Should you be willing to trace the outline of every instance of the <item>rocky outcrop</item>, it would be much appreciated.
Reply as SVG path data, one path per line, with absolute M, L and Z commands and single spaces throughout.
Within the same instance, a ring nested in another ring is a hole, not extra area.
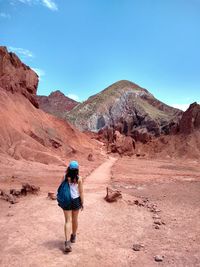
M 189 108 L 182 114 L 182 116 L 178 122 L 170 125 L 170 135 L 163 135 L 158 138 L 152 138 L 150 142 L 146 142 L 143 144 L 137 143 L 136 151 L 136 155 L 143 153 L 149 157 L 153 157 L 164 158 L 164 157 L 171 158 L 181 158 L 186 159 L 188 158 L 198 160 L 200 157 L 200 105 L 196 103 L 191 104 Z
M 135 142 L 133 138 L 129 136 L 122 135 L 119 131 L 113 131 L 113 128 L 107 127 L 102 131 L 100 131 L 99 135 L 99 139 L 103 140 L 106 144 L 107 142 L 107 151 L 111 153 L 118 153 L 119 155 L 123 155 L 132 156 L 135 152 Z
M 179 123 L 179 132 L 185 134 L 189 134 L 193 132 L 195 130 L 199 130 L 200 128 L 200 105 L 195 102 L 196 103 L 191 104 L 189 108 L 184 112 L 181 119 Z
M 56 116 L 60 118 L 64 118 L 65 117 L 67 112 L 71 110 L 80 103 L 78 103 L 78 102 L 65 96 L 65 95 L 58 90 L 54 92 L 53 92 L 48 96 L 37 96 L 37 100 L 39 104 L 39 108 L 46 112 Z
M 40 188 L 39 186 L 31 185 L 28 183 L 23 183 L 21 188 L 19 189 L 10 189 L 10 191 L 9 192 L 5 192 L 5 191 L 0 189 L 0 199 L 6 200 L 12 204 L 18 203 L 16 198 L 17 198 L 21 196 L 26 196 L 28 194 L 38 194 L 39 190 L 40 192 Z
M 98 132 L 99 130 L 104 129 L 107 131 L 106 127 L 113 128 L 113 131 L 117 130 L 122 134 L 126 136 L 130 136 L 137 141 L 147 142 L 153 136 L 158 136 L 161 134 L 167 134 L 170 132 L 171 126 L 177 122 L 182 113 L 180 110 L 170 107 L 156 99 L 145 89 L 129 81 L 120 81 L 110 86 L 98 94 L 91 97 L 86 101 L 84 103 L 80 104 L 67 114 L 66 119 L 69 119 L 78 128 L 82 130 Z
M 5 47 L 0 46 L 0 87 L 4 89 L 13 93 L 19 93 L 23 95 L 30 100 L 30 101 L 35 107 L 39 107 L 36 99 L 36 94 L 38 83 L 38 77 L 36 73 L 31 69 L 23 63 L 20 60 L 15 54 L 11 52 L 9 53 Z

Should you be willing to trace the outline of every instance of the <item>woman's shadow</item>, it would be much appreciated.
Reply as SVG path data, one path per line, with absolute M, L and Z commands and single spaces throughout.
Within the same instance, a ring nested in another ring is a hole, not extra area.
M 49 250 L 53 250 L 57 249 L 63 252 L 64 254 L 64 242 L 60 240 L 50 240 L 43 243 L 43 245 Z

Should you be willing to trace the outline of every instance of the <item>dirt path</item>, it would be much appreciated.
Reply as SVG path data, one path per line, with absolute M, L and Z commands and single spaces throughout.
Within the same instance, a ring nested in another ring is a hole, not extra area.
M 131 248 L 134 241 L 142 241 L 145 229 L 148 229 L 151 219 L 149 213 L 128 205 L 122 201 L 111 204 L 105 202 L 103 198 L 106 192 L 106 186 L 109 182 L 111 168 L 116 159 L 110 158 L 90 174 L 86 179 L 85 184 L 85 210 L 80 214 L 79 221 L 79 227 L 77 243 L 73 245 L 73 252 L 67 255 L 63 253 L 63 248 L 64 236 L 63 229 L 64 217 L 61 209 L 58 208 L 57 203 L 46 199 L 46 195 L 42 194 L 37 197 L 32 197 L 22 200 L 16 205 L 10 207 L 9 210 L 4 209 L 4 215 L 0 219 L 1 230 L 0 237 L 0 266 L 21 266 L 30 266 L 34 267 L 39 266 L 96 266 L 133 266 L 135 259 L 135 255 Z

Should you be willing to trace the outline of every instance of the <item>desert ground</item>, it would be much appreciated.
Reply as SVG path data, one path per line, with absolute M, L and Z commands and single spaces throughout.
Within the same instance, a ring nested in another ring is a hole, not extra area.
M 197 160 L 186 160 L 164 159 L 157 160 L 133 157 L 118 157 L 105 154 L 103 158 L 90 162 L 84 160 L 80 161 L 81 174 L 84 178 L 85 205 L 84 210 L 80 211 L 77 241 L 73 246 L 73 251 L 68 254 L 63 253 L 64 237 L 63 225 L 64 219 L 62 210 L 57 206 L 57 202 L 47 198 L 48 191 L 56 191 L 65 168 L 60 166 L 30 163 L 30 168 L 17 166 L 15 176 L 7 171 L 4 179 L 1 179 L 0 188 L 6 190 L 19 187 L 21 183 L 27 181 L 35 185 L 39 185 L 41 189 L 39 194 L 19 198 L 17 203 L 13 205 L 1 199 L 0 220 L 0 266 L 4 267 L 17 266 L 46 266 L 50 267 L 57 266 L 103 266 L 107 267 L 114 266 L 167 266 L 200 266 L 200 238 L 199 234 L 200 226 L 199 216 L 200 212 L 200 166 Z M 104 200 L 107 186 L 121 191 L 123 197 L 115 202 L 109 203 Z M 159 263 L 154 260 L 156 256 L 162 259 Z

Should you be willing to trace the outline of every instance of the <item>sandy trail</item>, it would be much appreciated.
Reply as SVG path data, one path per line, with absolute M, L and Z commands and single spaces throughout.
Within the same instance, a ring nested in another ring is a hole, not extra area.
M 151 221 L 151 217 L 149 213 L 128 205 L 122 201 L 111 204 L 105 202 L 103 198 L 106 193 L 106 186 L 109 182 L 110 178 L 110 170 L 116 159 L 110 158 L 96 169 L 86 179 L 84 187 L 85 189 L 85 207 L 84 211 L 80 213 L 79 222 L 79 228 L 77 236 L 77 243 L 73 244 L 73 251 L 67 255 L 63 253 L 64 234 L 63 229 L 64 218 L 62 210 L 58 207 L 56 202 L 47 200 L 46 195 L 41 193 L 40 196 L 21 199 L 17 205 L 10 206 L 9 211 L 6 207 L 2 210 L 5 214 L 0 219 L 1 230 L 0 239 L 0 266 L 30 266 L 34 267 L 39 266 L 120 266 L 132 266 L 136 257 L 131 248 L 134 241 L 143 241 L 144 233 L 148 228 Z

